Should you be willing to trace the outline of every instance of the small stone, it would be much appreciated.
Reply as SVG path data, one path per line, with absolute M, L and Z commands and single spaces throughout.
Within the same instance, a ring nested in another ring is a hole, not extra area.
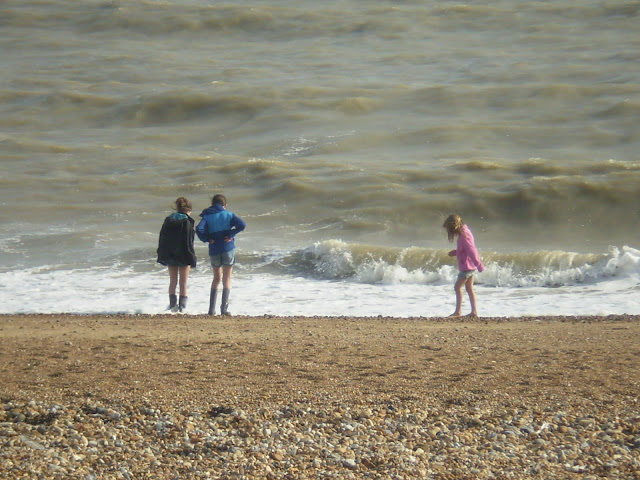
M 351 470 L 355 470 L 357 467 L 356 461 L 353 459 L 344 459 L 342 462 L 343 466 L 348 469 Z
M 22 443 L 31 448 L 37 450 L 44 450 L 45 448 L 42 444 L 34 440 L 23 435 L 21 435 L 19 439 L 23 442 Z

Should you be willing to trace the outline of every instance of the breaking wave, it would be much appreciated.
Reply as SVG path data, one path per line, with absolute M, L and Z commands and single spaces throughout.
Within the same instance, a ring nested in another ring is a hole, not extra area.
M 428 249 L 413 247 L 404 249 L 345 243 L 339 240 L 329 240 L 317 243 L 310 247 L 279 255 L 264 257 L 244 258 L 245 268 L 266 273 L 277 273 L 328 280 L 346 280 L 360 283 L 389 284 L 441 284 L 453 282 L 458 272 L 455 259 L 448 256 L 448 250 Z M 477 282 L 486 286 L 513 288 L 526 287 L 555 287 L 600 282 L 615 277 L 640 277 L 640 250 L 625 246 L 620 248 L 611 246 L 607 252 L 585 254 L 562 251 L 542 251 L 515 253 L 486 252 L 482 255 L 487 268 L 477 276 Z

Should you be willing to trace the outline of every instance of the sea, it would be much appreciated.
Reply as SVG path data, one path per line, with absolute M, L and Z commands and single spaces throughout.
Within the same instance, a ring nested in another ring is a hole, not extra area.
M 177 196 L 191 199 L 195 222 L 216 193 L 225 194 L 229 209 L 248 224 L 238 236 L 229 311 L 234 315 L 443 317 L 453 313 L 457 265 L 441 223 L 451 213 L 458 213 L 470 228 L 486 266 L 474 285 L 481 317 L 640 314 L 640 2 L 616 0 L 553 1 L 359 0 L 233 0 L 2 0 L 0 8 L 0 314 L 165 314 L 168 303 L 168 270 L 156 262 L 157 235 Z M 197 267 L 189 277 L 188 314 L 206 314 L 212 275 L 206 244 L 196 241 Z M 463 314 L 470 308 L 465 294 Z

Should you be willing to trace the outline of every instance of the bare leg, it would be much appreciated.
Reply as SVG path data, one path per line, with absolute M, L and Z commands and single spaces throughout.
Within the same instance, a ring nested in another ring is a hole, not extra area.
M 222 277 L 222 271 L 221 267 L 214 267 L 213 270 L 213 278 L 211 288 L 211 290 L 217 290 L 220 284 Z
M 474 317 L 478 316 L 476 305 L 476 300 L 475 293 L 473 288 L 474 282 L 474 277 L 472 276 L 467 279 L 465 284 L 466 290 L 468 294 L 471 306 L 471 313 L 467 316 Z
M 231 266 L 223 266 L 222 269 L 222 276 L 223 288 L 230 289 L 231 287 L 232 269 L 234 268 Z
M 454 286 L 454 289 L 456 297 L 456 308 L 453 314 L 449 315 L 452 317 L 457 317 L 461 316 L 462 298 L 462 288 L 466 281 L 466 278 L 458 278 Z
M 170 278 L 169 289 L 169 295 L 175 295 L 176 293 L 176 288 L 178 281 L 178 271 L 179 267 L 175 266 L 169 266 L 168 269 Z
M 190 270 L 190 266 L 185 266 L 183 267 L 178 267 L 179 279 L 180 292 L 180 296 L 187 296 L 187 287 Z M 175 285 L 174 290 L 175 292 Z

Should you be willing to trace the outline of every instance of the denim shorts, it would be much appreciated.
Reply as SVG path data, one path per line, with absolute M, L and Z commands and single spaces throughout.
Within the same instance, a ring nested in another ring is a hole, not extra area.
M 219 254 L 215 255 L 211 255 L 210 258 L 211 266 L 215 268 L 219 268 L 223 266 L 233 266 L 235 263 L 235 249 Z
M 474 276 L 476 272 L 476 270 L 467 270 L 463 271 L 460 271 L 457 278 L 460 279 L 468 279 Z

